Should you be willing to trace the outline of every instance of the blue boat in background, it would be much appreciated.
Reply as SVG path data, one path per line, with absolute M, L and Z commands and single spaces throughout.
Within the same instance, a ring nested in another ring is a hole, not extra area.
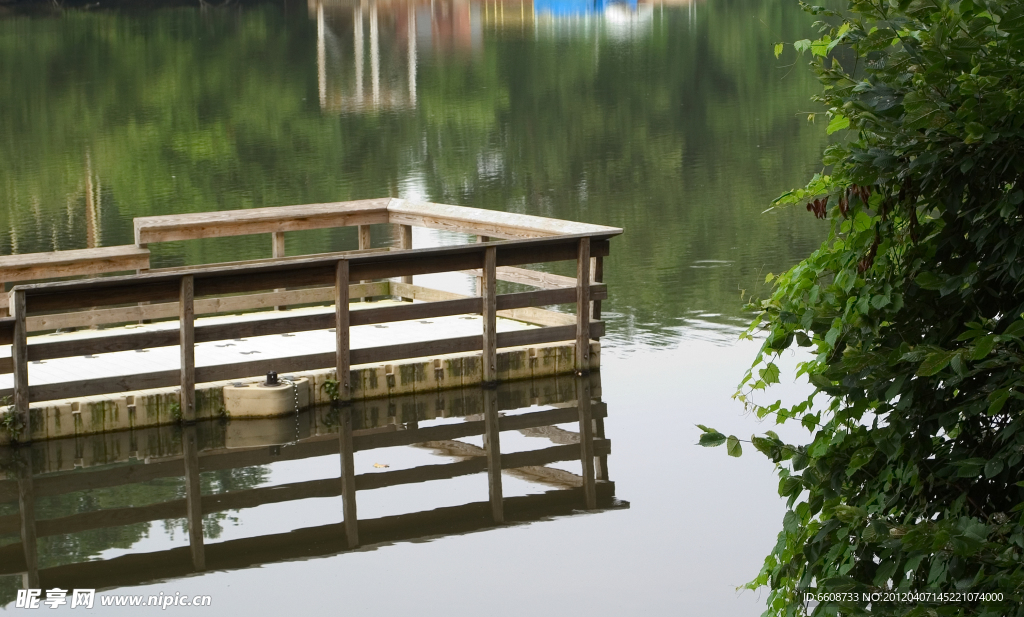
M 534 0 L 534 13 L 539 14 L 548 14 L 554 17 L 565 17 L 604 13 L 606 9 L 616 5 L 620 5 L 632 12 L 637 10 L 637 0 Z

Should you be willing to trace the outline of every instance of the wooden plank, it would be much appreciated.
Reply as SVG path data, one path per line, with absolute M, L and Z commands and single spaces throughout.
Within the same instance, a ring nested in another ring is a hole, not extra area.
M 497 269 L 497 276 L 498 280 L 528 285 L 545 289 L 575 288 L 577 279 L 564 276 L 517 267 L 504 266 Z M 483 275 L 480 270 L 467 270 L 462 273 L 479 277 Z
M 496 280 L 496 261 L 497 251 L 495 247 L 489 245 L 484 253 L 482 308 L 483 324 L 482 350 L 483 383 L 488 384 L 497 382 L 497 303 Z
M 397 198 L 391 200 L 388 209 L 390 222 L 500 238 L 528 238 L 569 234 L 602 233 L 620 234 L 623 230 L 602 226 L 547 218 L 522 214 L 423 202 L 415 202 Z
M 195 421 L 195 387 L 196 379 L 193 292 L 193 275 L 186 275 L 181 278 L 180 289 L 179 312 L 180 378 L 180 388 L 179 401 L 182 418 L 187 424 Z
M 342 260 L 337 263 L 335 293 L 336 373 L 338 384 L 338 393 L 340 402 L 345 403 L 351 401 L 350 340 L 349 280 L 349 265 L 346 260 Z
M 387 206 L 389 198 L 342 202 L 272 207 L 240 210 L 144 217 L 134 218 L 135 244 L 141 244 L 207 238 L 363 225 L 388 222 Z
M 358 247 L 362 250 L 370 249 L 372 246 L 371 233 L 371 229 L 370 225 L 358 225 Z
M 283 264 L 298 261 L 306 261 L 312 258 L 337 259 L 354 255 L 365 254 L 386 253 L 393 250 L 390 246 L 364 250 L 352 250 L 287 256 L 227 262 L 221 262 L 214 264 L 202 264 L 187 266 L 178 266 L 165 268 L 153 269 L 148 272 L 162 274 L 166 273 L 181 274 L 191 272 L 208 270 L 212 268 L 219 268 Z
M 178 306 L 176 302 L 110 309 L 99 309 L 81 312 L 34 316 L 28 317 L 28 328 L 30 332 L 76 327 L 85 327 L 178 317 Z M 270 293 L 252 294 L 195 300 L 195 314 L 200 315 L 239 312 L 270 308 L 283 303 L 294 305 L 334 302 L 334 286 L 311 288 Z M 390 294 L 390 282 L 384 282 L 350 285 L 350 297 L 385 296 Z M 3 326 L 0 319 L 0 337 Z
M 275 260 L 284 258 L 286 255 L 284 232 L 276 231 L 271 233 L 272 239 L 272 256 Z
M 59 278 L 77 276 L 88 276 L 149 268 L 150 251 L 131 245 L 119 246 L 0 256 L 0 281 L 9 282 Z
M 492 517 L 495 523 L 504 523 L 503 499 L 501 470 L 500 431 L 497 400 L 497 392 L 492 389 L 488 389 L 483 392 L 485 433 L 484 438 L 484 449 L 486 454 L 488 479 L 489 497 Z M 485 268 L 485 272 L 494 270 Z
M 581 375 L 589 373 L 590 359 L 590 294 L 590 238 L 582 238 L 578 241 L 577 274 L 577 305 L 576 309 L 577 325 L 575 360 L 575 366 L 577 373 Z
M 339 447 L 341 467 L 340 482 L 343 504 L 343 520 L 347 545 L 350 549 L 359 545 L 358 517 L 357 513 L 356 494 L 358 486 L 354 468 L 354 452 L 351 408 L 342 408 L 340 416 L 339 439 Z
M 29 411 L 31 396 L 28 369 L 28 353 L 26 319 L 26 297 L 24 291 L 14 290 L 12 294 L 12 306 L 15 322 L 12 350 L 13 370 L 14 374 L 13 389 L 13 406 L 11 413 L 19 414 L 24 433 L 27 437 L 32 435 L 31 419 Z
M 38 313 L 64 311 L 124 304 L 134 304 L 144 302 L 166 302 L 178 299 L 179 289 L 177 278 L 155 280 L 147 280 L 149 273 L 130 277 L 111 277 L 104 279 L 91 279 L 87 282 L 52 283 L 18 286 L 27 292 L 27 310 L 32 313 Z M 65 285 L 68 287 L 45 287 L 51 285 L 56 286 Z

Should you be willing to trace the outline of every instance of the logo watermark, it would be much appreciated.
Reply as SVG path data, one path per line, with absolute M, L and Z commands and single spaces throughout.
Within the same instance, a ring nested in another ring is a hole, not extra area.
M 15 607 L 21 609 L 57 608 L 66 605 L 73 609 L 79 608 L 92 609 L 96 603 L 97 597 L 95 589 L 76 589 L 70 590 L 55 588 L 49 590 L 35 589 L 24 589 L 18 590 Z M 208 595 L 184 595 L 178 592 L 172 595 L 162 592 L 155 595 L 105 594 L 98 596 L 98 605 L 105 606 L 160 607 L 162 611 L 171 606 L 198 607 L 212 606 L 212 597 Z

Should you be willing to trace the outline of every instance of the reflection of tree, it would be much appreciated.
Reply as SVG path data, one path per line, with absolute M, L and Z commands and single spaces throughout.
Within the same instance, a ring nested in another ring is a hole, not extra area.
M 607 307 L 624 333 L 632 323 L 652 333 L 695 309 L 737 315 L 740 288 L 753 289 L 761 269 L 779 271 L 817 244 L 818 231 L 809 217 L 757 216 L 769 199 L 806 175 L 822 145 L 821 130 L 805 130 L 797 113 L 816 86 L 803 69 L 779 69 L 770 52 L 773 41 L 801 39 L 809 28 L 805 15 L 781 0 L 703 3 L 697 20 L 686 8 L 657 10 L 646 33 L 622 42 L 598 27 L 583 36 L 562 37 L 509 30 L 485 30 L 483 46 L 473 52 L 424 54 L 416 73 L 417 109 L 340 115 L 320 112 L 315 17 L 264 6 L 235 11 L 172 9 L 135 14 L 69 12 L 61 19 L 0 20 L 0 77 L 7 86 L 0 94 L 0 222 L 12 231 L 0 240 L 0 252 L 79 248 L 87 243 L 87 196 L 92 194 L 105 244 L 131 243 L 131 216 L 350 199 L 394 194 L 413 177 L 432 200 L 623 226 L 629 235 L 616 243 L 606 275 L 615 292 Z M 157 266 L 270 256 L 270 242 L 260 237 L 154 246 Z M 347 230 L 308 232 L 301 243 L 307 252 L 354 248 L 354 235 Z M 688 270 L 698 260 L 732 261 L 729 267 Z M 680 272 L 692 272 L 697 283 L 679 281 Z

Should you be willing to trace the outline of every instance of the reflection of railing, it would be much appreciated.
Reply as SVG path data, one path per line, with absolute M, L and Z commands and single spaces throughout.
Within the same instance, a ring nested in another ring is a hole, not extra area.
M 298 371 L 335 367 L 340 378 L 339 400 L 346 401 L 359 394 L 359 383 L 351 379 L 351 365 L 482 350 L 482 382 L 497 382 L 497 348 L 576 340 L 576 371 L 589 371 L 590 339 L 603 335 L 599 303 L 607 294 L 601 282 L 601 258 L 608 254 L 608 240 L 622 230 L 520 215 L 391 200 L 369 201 L 136 219 L 136 244 L 142 248 L 151 243 L 271 232 L 281 248 L 277 259 L 150 272 L 132 276 L 18 286 L 11 293 L 14 317 L 0 320 L 0 344 L 13 344 L 12 359 L 0 363 L 0 373 L 14 373 L 14 387 L 0 394 L 13 394 L 15 410 L 24 417 L 28 438 L 43 419 L 29 416 L 29 402 L 181 385 L 181 412 L 185 421 L 195 420 L 195 384 L 258 375 L 271 371 Z M 33 361 L 177 345 L 181 347 L 181 369 L 34 385 L 29 385 L 28 364 Z M 323 329 L 335 328 L 336 352 L 196 368 L 194 346 L 198 342 Z M 402 250 L 382 252 L 364 251 L 297 258 L 283 257 L 283 235 L 286 231 L 351 225 L 360 227 L 360 238 L 367 237 L 369 225 L 387 222 L 399 225 Z M 350 350 L 349 329 L 353 326 L 466 314 L 484 315 L 482 335 Z M 146 314 L 165 316 L 178 315 L 178 330 L 149 331 L 69 341 L 28 343 L 28 331 L 51 327 L 61 319 L 97 319 L 124 322 Z M 335 314 L 307 315 L 195 327 L 196 297 L 208 297 L 206 309 L 225 310 L 224 305 L 253 308 L 271 303 L 334 301 Z M 575 302 L 578 311 L 573 321 L 547 320 L 547 327 L 497 334 L 497 312 L 531 310 L 535 307 Z M 412 275 L 480 269 L 482 296 L 463 298 L 429 292 L 411 285 Z M 436 300 L 432 302 L 349 311 L 349 297 L 379 294 L 383 288 L 349 282 L 402 277 L 401 295 Z M 412 249 L 412 226 L 430 227 L 510 239 L 436 248 Z M 577 264 L 577 279 L 555 277 L 508 267 L 573 259 Z M 495 290 L 499 267 L 506 268 L 502 276 L 552 289 L 498 295 Z
M 336 408 L 327 415 L 336 418 L 335 432 L 313 436 L 286 447 L 200 450 L 196 425 L 183 427 L 180 456 L 151 463 L 83 470 L 68 474 L 32 476 L 33 456 L 23 456 L 18 480 L 0 482 L 0 503 L 18 500 L 19 514 L 0 518 L 0 534 L 21 534 L 21 543 L 0 547 L 0 575 L 24 573 L 26 587 L 109 588 L 178 576 L 207 569 L 232 569 L 290 559 L 330 555 L 355 547 L 484 529 L 499 523 L 525 521 L 613 505 L 614 485 L 608 480 L 606 459 L 611 445 L 604 437 L 605 404 L 593 398 L 591 378 L 579 377 L 569 383 L 577 399 L 548 404 L 555 408 L 500 416 L 499 393 L 493 389 L 475 389 L 465 394 L 478 398 L 483 418 L 420 428 L 416 419 L 387 430 L 363 426 L 366 417 L 350 407 Z M 37 538 L 175 518 L 188 519 L 190 549 L 179 549 L 38 569 Z M 269 504 L 340 495 L 343 499 L 344 523 L 205 545 L 202 530 L 202 515 Z M 399 516 L 357 521 L 356 492 L 482 473 L 488 474 L 489 501 Z M 35 519 L 35 499 L 177 476 L 185 478 L 186 498 L 150 505 L 87 512 L 49 520 Z M 317 480 L 210 495 L 201 495 L 199 473 L 246 467 L 334 454 L 341 456 L 341 478 Z M 449 452 L 466 460 L 379 473 L 353 474 L 354 452 L 414 444 Z M 525 452 L 500 453 L 500 432 L 527 431 L 578 421 L 580 434 L 561 432 L 559 441 L 579 441 Z M 502 497 L 501 470 L 520 470 L 537 478 L 541 469 L 555 472 L 559 483 L 579 486 L 523 497 Z M 542 467 L 555 462 L 581 460 L 582 476 Z M 454 440 L 483 434 L 483 449 Z

